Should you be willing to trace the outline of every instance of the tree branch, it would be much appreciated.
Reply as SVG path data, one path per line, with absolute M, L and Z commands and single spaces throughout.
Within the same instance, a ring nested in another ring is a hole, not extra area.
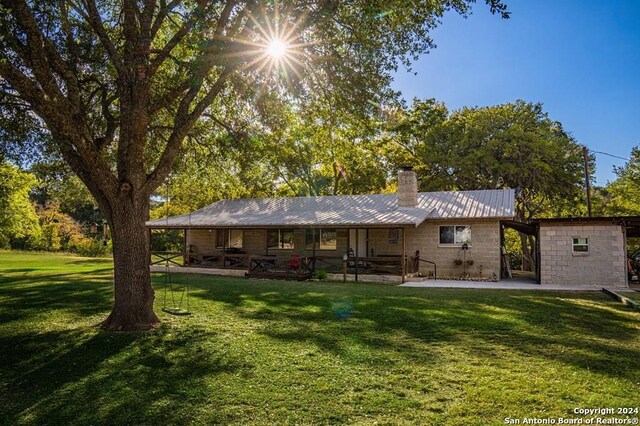
M 184 93 L 191 85 L 189 81 L 185 80 L 177 86 L 167 91 L 160 99 L 154 100 L 150 103 L 150 107 L 149 114 L 152 115 L 169 106 L 179 95 Z
M 198 15 L 200 15 L 202 10 L 206 8 L 208 0 L 199 0 L 193 15 L 188 19 L 186 21 L 171 38 L 159 52 L 155 58 L 151 63 L 149 67 L 149 75 L 152 76 L 156 73 L 158 69 L 165 61 L 170 56 L 171 52 L 189 32 L 197 21 L 203 17 Z
M 18 23 L 26 33 L 27 39 L 26 45 L 22 45 L 15 37 L 15 35 L 12 36 L 17 45 L 24 46 L 28 53 L 28 58 L 23 58 L 32 70 L 36 79 L 48 97 L 62 101 L 66 99 L 56 82 L 55 77 L 50 67 L 49 54 L 47 54 L 45 47 L 45 38 L 40 29 L 35 19 L 31 10 L 24 0 L 2 0 L 1 3 L 16 19 Z
M 171 170 L 182 145 L 184 139 L 195 123 L 205 110 L 213 101 L 224 87 L 228 76 L 234 70 L 227 68 L 221 73 L 216 81 L 206 94 L 195 106 L 190 113 L 188 109 L 191 103 L 199 91 L 199 88 L 190 90 L 182 100 L 177 113 L 172 134 L 171 134 L 158 163 L 153 171 L 147 175 L 147 179 L 144 186 L 145 192 L 150 194 L 154 190 L 162 183 Z
M 101 88 L 101 106 L 102 114 L 106 121 L 106 127 L 105 134 L 101 137 L 96 138 L 94 142 L 98 150 L 101 151 L 108 146 L 114 141 L 116 131 L 119 125 L 119 121 L 115 118 L 109 109 L 116 96 L 108 97 L 108 92 L 104 84 Z
M 181 0 L 173 0 L 167 4 L 165 0 L 160 0 L 160 8 L 158 13 L 154 21 L 150 30 L 150 36 L 153 40 L 162 26 L 165 20 L 168 15 L 175 7 L 181 3 Z
M 124 79 L 128 74 L 123 62 L 119 56 L 116 48 L 106 31 L 101 17 L 96 5 L 95 0 L 84 0 L 88 16 L 87 16 L 89 24 L 98 37 L 107 52 L 110 60 L 116 69 L 120 78 Z

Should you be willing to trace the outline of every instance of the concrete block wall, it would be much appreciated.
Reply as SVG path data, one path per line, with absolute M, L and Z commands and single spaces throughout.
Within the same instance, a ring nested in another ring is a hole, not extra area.
M 244 229 L 243 232 L 243 250 L 248 253 L 253 254 L 265 254 L 266 248 L 267 239 L 267 234 L 266 230 L 262 229 Z
M 444 277 L 461 276 L 465 270 L 472 277 L 491 278 L 494 273 L 499 277 L 500 265 L 500 226 L 498 220 L 458 220 L 452 221 L 441 220 L 437 221 L 428 221 L 417 227 L 405 227 L 406 243 L 406 253 L 410 261 L 416 250 L 420 250 L 421 258 L 436 262 L 439 276 Z M 439 229 L 441 225 L 470 225 L 472 242 L 466 257 L 474 260 L 474 265 L 455 265 L 454 261 L 458 256 L 460 246 L 440 246 L 439 241 Z M 399 233 L 398 243 L 393 244 L 389 243 L 389 228 L 370 228 L 368 232 L 368 256 L 393 255 L 402 255 L 402 232 Z M 221 250 L 215 248 L 216 238 L 216 229 L 194 229 L 190 231 L 189 241 L 198 253 L 215 253 Z M 265 254 L 267 231 L 263 229 L 244 229 L 243 234 L 243 249 L 250 254 Z M 294 229 L 294 250 L 269 249 L 269 253 L 285 257 L 294 253 L 310 257 L 313 251 L 305 249 L 305 229 Z M 348 251 L 348 229 L 337 229 L 337 250 L 317 250 L 316 255 L 341 256 Z M 421 272 L 426 275 L 433 268 L 429 265 L 421 263 Z M 355 249 L 355 242 L 351 241 L 351 246 Z
M 402 231 L 399 231 L 398 243 L 389 243 L 389 239 L 390 229 L 385 228 L 378 229 L 378 228 L 368 230 L 368 250 L 367 257 L 384 255 L 396 255 L 400 256 L 402 253 Z M 407 256 L 411 255 L 412 252 L 407 251 Z M 408 232 L 412 232 L 411 228 L 407 228 Z
M 541 223 L 540 236 L 541 285 L 596 286 L 627 287 L 625 267 L 626 257 L 624 249 L 624 235 L 621 225 L 586 222 L 582 224 L 552 224 Z M 573 238 L 588 238 L 589 248 L 588 253 L 573 253 Z
M 406 227 L 407 241 L 406 248 L 408 257 L 412 257 L 416 250 L 420 250 L 420 258 L 436 262 L 438 277 L 455 277 L 460 276 L 465 272 L 472 277 L 492 279 L 493 273 L 499 280 L 500 274 L 500 225 L 499 220 L 493 219 L 481 220 L 477 219 L 463 220 L 451 220 L 426 221 L 416 228 L 412 227 Z M 471 229 L 471 244 L 466 254 L 467 259 L 471 258 L 475 261 L 473 265 L 455 265 L 454 261 L 458 256 L 462 259 L 464 254 L 460 251 L 460 246 L 448 246 L 439 244 L 439 227 L 447 225 L 469 225 Z M 432 270 L 432 266 L 421 262 L 420 271 L 425 275 Z

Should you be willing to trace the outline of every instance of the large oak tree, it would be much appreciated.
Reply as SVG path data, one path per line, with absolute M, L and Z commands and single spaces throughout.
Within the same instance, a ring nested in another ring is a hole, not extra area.
M 113 310 L 102 326 L 107 329 L 147 329 L 159 321 L 153 310 L 154 294 L 150 282 L 145 221 L 148 215 L 150 194 L 166 179 L 179 156 L 185 139 L 202 123 L 214 123 L 224 129 L 229 116 L 260 107 L 260 99 L 267 92 L 288 100 L 303 100 L 319 90 L 340 94 L 344 107 L 366 111 L 385 101 L 392 72 L 434 47 L 428 33 L 448 9 L 466 15 L 473 0 L 408 1 L 404 0 L 364 1 L 322 0 L 313 1 L 191 0 L 0 0 L 0 87 L 3 97 L 36 117 L 64 159 L 95 198 L 112 230 L 115 269 L 114 274 L 115 300 Z M 270 42 L 281 38 L 289 47 L 281 59 L 268 56 Z M 485 0 L 495 14 L 509 15 L 500 0 Z

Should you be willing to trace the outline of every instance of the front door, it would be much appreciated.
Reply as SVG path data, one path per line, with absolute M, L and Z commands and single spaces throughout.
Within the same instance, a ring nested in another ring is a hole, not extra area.
M 353 251 L 359 257 L 367 257 L 367 229 L 350 229 L 349 241 L 350 247 Z M 357 254 L 356 251 L 356 246 L 357 248 Z M 357 239 L 357 244 L 355 243 Z

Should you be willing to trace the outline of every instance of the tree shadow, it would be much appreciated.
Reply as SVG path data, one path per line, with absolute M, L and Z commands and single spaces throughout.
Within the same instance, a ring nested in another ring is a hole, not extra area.
M 65 424 L 145 424 L 182 423 L 181 415 L 187 419 L 192 415 L 187 408 L 176 409 L 177 405 L 183 406 L 182 398 L 191 398 L 204 390 L 206 378 L 221 374 L 234 374 L 240 370 L 250 370 L 253 366 L 212 348 L 211 342 L 218 340 L 216 334 L 199 328 L 177 332 L 166 326 L 156 330 L 144 333 L 115 333 L 99 332 L 87 338 L 87 331 L 51 332 L 33 336 L 26 335 L 0 339 L 0 345 L 14 348 L 0 358 L 6 366 L 24 373 L 14 373 L 10 382 L 0 389 L 3 417 L 10 424 L 25 422 L 36 424 L 56 423 Z M 47 359 L 41 359 L 38 366 L 30 370 L 19 361 L 22 356 L 27 360 L 24 364 L 32 364 L 35 354 L 49 352 Z M 46 349 L 52 343 L 57 345 L 53 351 Z
M 79 273 L 65 273 L 18 277 L 0 277 L 0 299 L 2 303 L 0 310 L 0 322 L 13 321 L 30 317 L 37 311 L 60 309 L 74 312 L 79 315 L 91 315 L 103 312 L 111 306 L 113 298 L 113 291 L 110 278 L 102 276 L 93 276 L 89 278 Z
M 210 278 L 206 280 L 192 279 L 192 296 L 224 303 L 242 317 L 263 323 L 263 335 L 286 342 L 304 342 L 349 359 L 348 347 L 352 344 L 363 345 L 380 352 L 379 360 L 367 359 L 367 362 L 388 362 L 382 352 L 399 348 L 408 358 L 421 354 L 432 344 L 452 342 L 462 346 L 471 354 L 481 357 L 499 356 L 497 346 L 530 357 L 548 359 L 614 377 L 632 380 L 637 376 L 640 351 L 636 342 L 640 328 L 635 320 L 640 316 L 600 294 L 517 291 L 399 289 L 365 284 L 359 285 L 294 283 L 232 282 Z M 398 340 L 398 333 L 410 336 L 413 340 Z
M 82 259 L 71 261 L 66 261 L 65 264 L 74 265 L 108 265 L 113 266 L 113 258 L 85 258 L 87 259 Z

